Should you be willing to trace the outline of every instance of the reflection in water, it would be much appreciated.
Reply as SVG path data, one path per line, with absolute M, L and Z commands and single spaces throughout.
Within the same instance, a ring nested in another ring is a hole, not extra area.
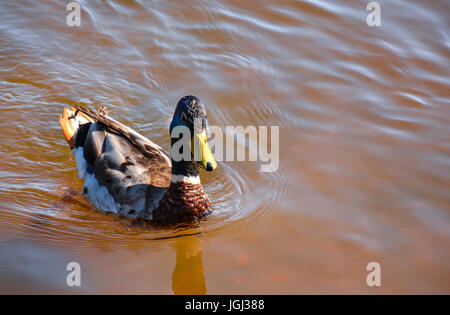
M 201 295 L 206 293 L 206 287 L 204 271 L 202 260 L 202 241 L 197 237 L 189 237 L 187 238 L 178 238 L 175 244 L 176 252 L 176 265 L 172 275 L 172 287 L 173 293 L 178 295 L 189 294 Z

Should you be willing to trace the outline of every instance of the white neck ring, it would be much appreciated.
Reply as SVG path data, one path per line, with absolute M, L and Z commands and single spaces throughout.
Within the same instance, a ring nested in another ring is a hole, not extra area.
M 171 179 L 171 183 L 178 183 L 182 182 L 190 184 L 200 184 L 200 177 L 198 176 L 192 176 L 176 175 L 172 175 Z

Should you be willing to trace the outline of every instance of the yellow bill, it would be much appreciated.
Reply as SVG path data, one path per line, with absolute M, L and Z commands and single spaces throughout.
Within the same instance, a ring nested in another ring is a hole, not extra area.
M 195 133 L 192 140 L 195 154 L 194 155 L 194 159 L 196 160 L 200 167 L 204 168 L 205 170 L 210 171 L 217 169 L 217 163 L 214 158 L 211 151 L 207 141 L 207 137 L 206 130 L 204 130 L 200 133 Z

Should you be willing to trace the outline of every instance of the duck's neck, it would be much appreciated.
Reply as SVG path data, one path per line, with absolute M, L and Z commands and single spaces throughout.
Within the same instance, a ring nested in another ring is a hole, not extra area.
M 173 184 L 184 183 L 197 185 L 201 185 L 200 179 L 199 175 L 195 176 L 188 176 L 182 175 L 172 174 L 171 179 L 171 185 Z
M 192 177 L 198 177 L 199 175 L 199 167 L 191 153 L 190 157 L 191 156 L 190 160 L 186 159 L 186 160 L 182 159 L 181 161 L 177 161 L 173 159 L 173 154 L 171 154 L 172 176 L 172 183 L 175 175 L 178 179 L 180 175 L 191 178 Z M 171 153 L 174 145 L 179 141 L 181 141 L 177 138 L 171 138 Z M 185 148 L 183 145 L 182 149 L 184 150 Z
M 166 193 L 160 201 L 158 207 L 153 211 L 152 220 L 156 225 L 168 225 L 186 222 L 191 222 L 202 218 L 211 212 L 210 202 L 202 187 L 198 173 L 198 167 L 196 164 L 190 167 L 188 172 L 186 168 L 180 172 L 180 168 L 174 168 L 179 162 L 175 162 L 172 166 L 172 172 L 171 183 Z
M 174 161 L 173 159 L 171 160 L 172 166 L 172 178 L 175 176 L 179 176 L 190 177 L 190 178 L 199 176 L 199 169 L 198 165 L 193 159 L 190 161 Z

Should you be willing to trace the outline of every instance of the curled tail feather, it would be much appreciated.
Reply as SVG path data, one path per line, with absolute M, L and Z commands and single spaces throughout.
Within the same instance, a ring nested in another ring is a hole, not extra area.
M 59 122 L 61 126 L 64 136 L 69 145 L 73 148 L 75 145 L 76 136 L 79 126 L 93 121 L 90 117 L 81 112 L 72 106 L 71 108 L 64 108 L 64 114 L 60 116 Z

